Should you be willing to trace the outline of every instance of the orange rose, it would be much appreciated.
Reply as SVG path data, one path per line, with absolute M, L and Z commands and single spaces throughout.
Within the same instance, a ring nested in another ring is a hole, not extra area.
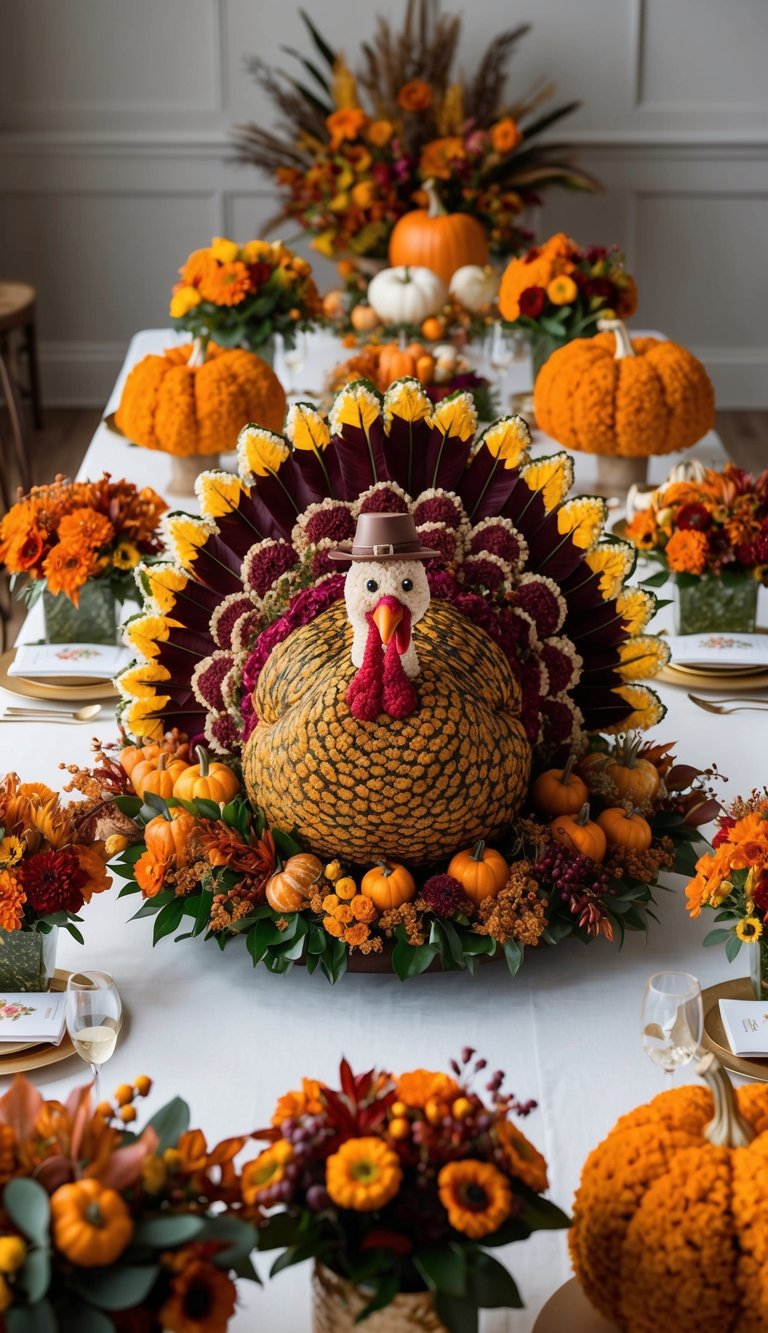
M 423 111 L 430 107 L 433 99 L 432 88 L 428 83 L 420 80 L 414 80 L 402 86 L 399 91 L 397 98 L 398 106 L 404 111 L 413 113 Z
M 336 151 L 344 141 L 357 139 L 368 123 L 368 117 L 362 109 L 356 107 L 339 109 L 326 117 L 325 123 L 330 135 L 330 146 L 332 151 Z
M 431 141 L 424 146 L 419 165 L 419 169 L 423 178 L 449 179 L 452 175 L 453 163 L 457 159 L 461 160 L 465 157 L 464 140 L 458 136 L 449 136 Z
M 503 155 L 510 153 L 519 145 L 523 138 L 523 134 L 514 118 L 506 116 L 491 127 L 490 133 L 492 146 L 495 152 Z
M 156 860 L 149 851 L 145 851 L 134 865 L 134 876 L 145 897 L 150 898 L 156 896 L 164 886 L 165 876 L 168 870 L 169 862 L 165 860 Z

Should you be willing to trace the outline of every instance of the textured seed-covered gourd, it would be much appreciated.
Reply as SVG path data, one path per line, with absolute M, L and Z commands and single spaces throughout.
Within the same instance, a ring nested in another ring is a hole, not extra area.
M 244 750 L 243 771 L 249 798 L 263 808 L 270 824 L 296 830 L 302 843 L 321 854 L 369 864 L 382 856 L 414 864 L 440 859 L 481 838 L 495 836 L 516 812 L 527 786 L 531 753 L 519 716 L 520 689 L 505 658 L 492 639 L 449 604 L 433 601 L 414 631 L 421 671 L 416 682 L 420 707 L 401 721 L 382 714 L 373 722 L 360 721 L 351 714 L 344 695 L 355 670 L 350 655 L 352 633 L 343 604 L 335 605 L 274 649 L 260 675 L 254 701 L 259 723 Z

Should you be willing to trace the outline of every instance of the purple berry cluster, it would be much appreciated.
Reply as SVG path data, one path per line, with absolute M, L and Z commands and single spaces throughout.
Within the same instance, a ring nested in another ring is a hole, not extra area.
M 555 893 L 568 908 L 571 914 L 577 917 L 579 926 L 591 935 L 606 934 L 610 925 L 604 901 L 613 891 L 610 885 L 608 873 L 589 857 L 553 840 L 536 861 L 535 868 L 536 877 L 540 884 L 551 884 Z

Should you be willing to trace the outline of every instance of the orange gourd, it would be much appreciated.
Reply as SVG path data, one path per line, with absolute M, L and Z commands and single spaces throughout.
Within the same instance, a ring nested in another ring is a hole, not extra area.
M 180 806 L 171 808 L 169 818 L 164 815 L 159 815 L 148 822 L 144 830 L 144 841 L 149 852 L 158 861 L 174 861 L 184 857 L 187 841 L 195 826 L 197 820 Z
M 416 896 L 417 890 L 416 882 L 406 867 L 399 863 L 388 861 L 381 861 L 364 875 L 361 882 L 361 892 L 372 900 L 381 911 L 399 906 L 410 901 Z
M 421 326 L 421 332 L 425 339 L 433 342 L 438 341 L 444 337 L 446 326 L 444 321 L 434 316 L 424 320 Z
M 416 366 L 416 375 L 422 385 L 426 385 L 432 383 L 434 376 L 436 363 L 434 357 L 430 355 L 422 355 L 417 359 Z
M 460 883 L 465 894 L 477 906 L 488 897 L 495 897 L 508 882 L 510 873 L 508 864 L 498 851 L 485 846 L 485 841 L 481 839 L 472 849 L 465 849 L 455 854 L 449 864 L 447 873 Z
M 652 800 L 659 790 L 661 780 L 657 768 L 648 760 L 639 757 L 639 750 L 643 740 L 639 735 L 628 734 L 620 738 L 615 745 L 612 756 L 604 766 L 604 774 L 610 780 L 618 795 L 619 799 L 629 801 L 634 805 L 642 805 Z
M 160 746 L 154 743 L 142 746 L 131 745 L 123 747 L 118 756 L 120 764 L 131 779 L 137 765 L 142 762 L 157 757 L 160 753 Z
M 664 1328 L 672 1333 L 753 1333 L 768 1328 L 768 1285 L 765 1280 L 768 1228 L 764 1201 L 768 1190 L 768 1087 L 762 1083 L 734 1089 L 713 1054 L 706 1053 L 697 1068 L 711 1090 L 696 1086 L 674 1087 L 657 1095 L 652 1101 L 625 1114 L 586 1161 L 576 1195 L 569 1244 L 575 1274 L 591 1303 L 612 1326 L 631 1333 Z
M 538 776 L 532 788 L 532 797 L 534 805 L 540 812 L 554 816 L 565 814 L 577 814 L 589 797 L 588 789 L 584 781 L 573 772 L 576 756 L 570 755 L 564 768 L 547 770 Z
M 628 811 L 621 807 L 609 807 L 598 816 L 596 821 L 605 834 L 609 845 L 634 850 L 645 851 L 651 846 L 653 836 L 651 826 L 635 809 Z
M 428 209 L 417 209 L 402 216 L 393 228 L 389 248 L 389 259 L 392 266 L 415 265 L 427 268 L 438 274 L 447 286 L 456 270 L 467 264 L 484 265 L 488 259 L 488 243 L 484 229 L 477 219 L 466 213 L 447 213 L 440 200 L 433 181 L 426 181 L 423 188 L 428 200 Z
M 197 346 L 189 345 L 167 349 L 163 354 L 144 357 L 129 373 L 115 419 L 119 430 L 137 445 L 182 457 L 231 451 L 244 424 L 253 420 L 266 429 L 278 433 L 282 428 L 286 406 L 285 391 L 270 366 L 258 356 L 241 349 L 225 350 L 209 342 L 203 362 L 197 363 Z
M 84 1178 L 61 1186 L 51 1196 L 50 1203 L 53 1243 L 62 1254 L 79 1268 L 105 1267 L 114 1263 L 129 1245 L 133 1232 L 133 1224 L 128 1207 L 116 1190 L 104 1187 L 96 1178 Z
M 416 358 L 408 349 L 400 349 L 396 343 L 383 345 L 379 354 L 378 371 L 380 383 L 387 387 L 395 380 L 403 377 L 414 376 L 416 371 Z
M 607 849 L 607 839 L 605 833 L 598 823 L 591 821 L 589 815 L 589 805 L 585 804 L 577 816 L 561 815 L 552 820 L 550 827 L 550 832 L 553 839 L 590 858 L 597 863 L 603 862 Z
M 281 870 L 272 875 L 266 884 L 266 900 L 274 910 L 286 913 L 298 911 L 304 905 L 314 885 L 319 883 L 323 875 L 323 866 L 319 858 L 307 853 L 300 853 L 289 858 Z
M 207 799 L 218 803 L 230 801 L 240 790 L 240 783 L 232 769 L 221 763 L 210 763 L 207 752 L 199 745 L 195 751 L 198 759 L 197 763 L 186 767 L 178 777 L 174 786 L 173 795 L 183 800 Z
M 360 332 L 369 332 L 376 328 L 380 322 L 377 314 L 370 305 L 357 304 L 351 311 L 350 318 L 353 328 Z
M 704 366 L 684 348 L 672 342 L 651 338 L 631 339 L 621 321 L 607 319 L 599 324 L 608 330 L 588 339 L 574 339 L 551 355 L 540 370 L 535 383 L 535 413 L 538 426 L 561 445 L 588 453 L 626 457 L 643 457 L 680 450 L 695 444 L 714 424 L 714 391 Z
M 175 782 L 188 766 L 185 761 L 171 758 L 166 752 L 161 752 L 156 759 L 147 760 L 136 766 L 131 777 L 132 783 L 137 794 L 142 798 L 148 793 L 156 794 L 166 800 L 173 795 Z

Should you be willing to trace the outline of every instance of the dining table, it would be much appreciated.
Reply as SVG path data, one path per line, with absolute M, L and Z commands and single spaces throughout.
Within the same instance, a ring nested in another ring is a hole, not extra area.
M 599 938 L 586 948 L 577 939 L 527 952 L 522 970 L 512 979 L 503 963 L 468 973 L 425 974 L 402 983 L 393 975 L 348 974 L 335 986 L 299 965 L 282 977 L 254 967 L 246 950 L 235 943 L 223 953 L 201 938 L 176 944 L 168 937 L 152 948 L 152 919 L 132 920 L 137 900 L 118 897 L 119 881 L 83 910 L 83 946 L 61 931 L 56 964 L 65 970 L 102 969 L 114 975 L 127 1013 L 115 1054 L 101 1073 L 105 1091 L 145 1073 L 154 1080 L 146 1114 L 178 1095 L 189 1101 L 193 1121 L 211 1141 L 268 1125 L 277 1097 L 309 1075 L 334 1085 L 341 1056 L 359 1070 L 375 1066 L 397 1072 L 418 1067 L 442 1068 L 467 1045 L 505 1074 L 505 1088 L 536 1103 L 523 1128 L 548 1159 L 550 1198 L 570 1211 L 584 1160 L 622 1114 L 671 1086 L 697 1078 L 691 1065 L 668 1077 L 647 1058 L 640 1041 L 640 1013 L 644 984 L 651 973 L 672 970 L 696 974 L 704 987 L 747 971 L 745 952 L 729 965 L 721 949 L 701 947 L 710 922 L 688 918 L 681 877 L 667 876 L 655 893 L 657 918 L 646 933 L 628 933 L 622 947 Z M 746 711 L 723 717 L 701 711 L 680 686 L 660 682 L 656 687 L 668 711 L 654 732 L 659 741 L 673 741 L 680 759 L 703 770 L 717 765 L 712 783 L 724 802 L 767 782 L 768 715 Z M 113 705 L 106 702 L 97 720 L 76 726 L 3 721 L 0 730 L 1 771 L 60 788 L 68 777 L 62 766 L 89 763 L 92 738 L 112 742 L 117 734 Z M 543 1232 L 498 1253 L 517 1281 L 526 1308 L 484 1312 L 482 1333 L 530 1333 L 542 1306 L 571 1275 L 566 1232 Z M 241 1282 L 232 1333 L 298 1333 L 311 1327 L 309 1265 L 290 1269 L 269 1280 L 270 1255 L 255 1256 L 263 1287 Z M 79 477 L 97 478 L 103 472 L 166 492 L 171 460 L 164 454 L 133 446 L 102 420 L 80 467 Z M 133 337 L 104 417 L 116 409 L 127 373 L 140 358 L 179 341 L 169 330 L 144 330 Z M 89 1075 L 75 1055 L 33 1075 L 45 1097 L 62 1098 Z M 338 350 L 319 337 L 301 370 L 298 397 L 317 391 Z M 524 362 L 510 366 L 498 386 L 501 405 L 530 385 L 530 366 Z M 722 464 L 726 455 L 713 431 L 692 452 L 708 463 Z M 575 491 L 588 491 L 594 472 L 594 459 L 577 457 Z M 37 607 L 22 625 L 19 641 L 36 642 L 43 632 Z M 534 430 L 534 453 L 553 452 L 555 443 Z M 671 460 L 651 460 L 651 481 L 662 481 Z M 172 508 L 196 511 L 195 497 L 174 497 Z M 670 629 L 669 605 L 652 622 L 659 631 Z M 758 619 L 768 625 L 766 593 L 762 590 Z M 0 711 L 19 699 L 0 689 Z

